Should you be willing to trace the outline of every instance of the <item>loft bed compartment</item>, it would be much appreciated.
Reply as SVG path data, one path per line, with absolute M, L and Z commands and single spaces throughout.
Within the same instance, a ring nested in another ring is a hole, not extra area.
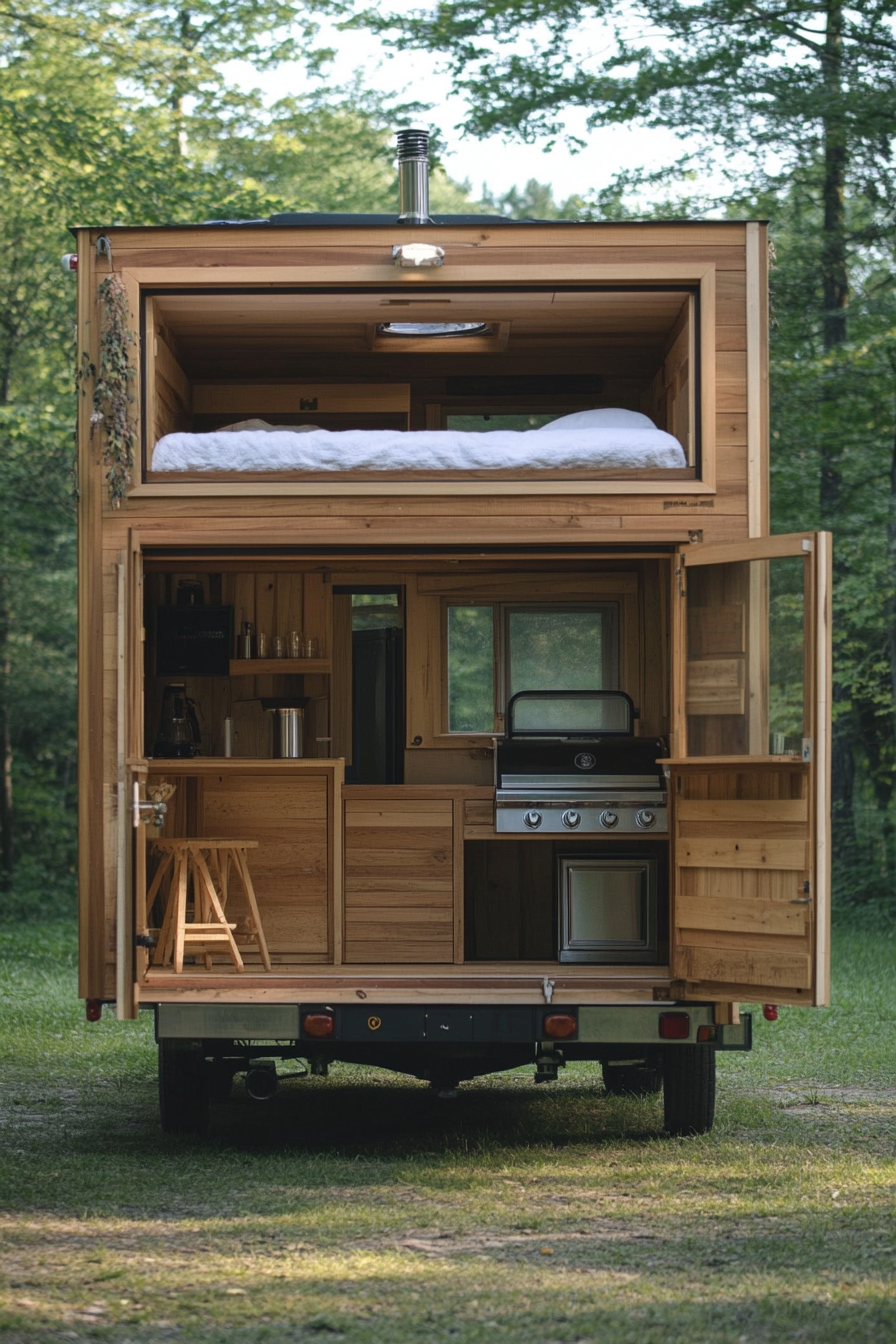
M 145 296 L 145 480 L 338 480 L 614 479 L 695 480 L 700 473 L 696 348 L 699 300 L 695 287 L 561 291 L 396 291 L 162 294 Z M 431 332 L 476 321 L 501 332 L 501 342 L 486 348 L 463 333 L 435 341 Z M 409 333 L 394 342 L 376 334 L 398 320 Z
M 168 434 L 157 444 L 153 457 L 153 471 L 215 472 L 400 473 L 404 476 L 426 473 L 474 475 L 497 472 L 518 477 L 540 471 L 577 473 L 606 470 L 687 468 L 687 460 L 679 442 L 640 413 L 614 408 L 574 413 L 533 430 L 466 431 L 455 429 L 413 431 L 357 430 L 334 433 L 324 429 L 239 428 L 223 432 Z

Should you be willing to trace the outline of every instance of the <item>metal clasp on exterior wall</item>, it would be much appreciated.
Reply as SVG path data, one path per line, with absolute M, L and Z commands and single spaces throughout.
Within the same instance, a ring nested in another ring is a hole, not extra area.
M 162 827 L 167 811 L 167 804 L 163 801 L 142 801 L 139 794 L 140 786 L 136 780 L 133 785 L 133 795 L 132 808 L 134 829 L 138 828 L 141 823 L 158 827 Z

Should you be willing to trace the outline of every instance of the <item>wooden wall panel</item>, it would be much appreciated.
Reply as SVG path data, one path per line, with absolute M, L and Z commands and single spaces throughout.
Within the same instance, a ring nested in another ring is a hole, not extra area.
M 412 799 L 347 798 L 345 805 L 345 959 L 346 963 L 446 963 L 454 961 L 454 880 L 453 803 L 450 798 Z
M 548 843 L 529 845 L 524 841 L 507 839 L 467 844 L 465 851 L 465 961 L 555 961 L 557 956 L 554 932 L 554 858 L 552 845 Z

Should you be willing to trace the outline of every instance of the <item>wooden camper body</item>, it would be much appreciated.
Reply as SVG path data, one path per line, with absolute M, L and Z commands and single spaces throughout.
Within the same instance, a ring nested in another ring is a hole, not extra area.
M 102 315 L 97 293 L 111 266 L 96 244 L 103 233 L 127 292 L 134 332 L 132 413 L 140 435 L 139 460 L 122 507 L 112 508 L 89 393 L 80 400 L 80 992 L 133 1016 L 139 1003 L 234 1002 L 543 1003 L 543 978 L 554 981 L 554 1004 L 642 1004 L 665 998 L 717 1002 L 722 1022 L 732 1000 L 827 1001 L 827 717 L 829 710 L 829 554 L 825 536 L 768 537 L 767 236 L 762 223 L 328 225 L 79 230 L 78 354 L 98 365 Z M 449 601 L 616 601 L 620 614 L 620 683 L 641 706 L 641 732 L 668 736 L 670 804 L 667 959 L 651 966 L 559 965 L 543 927 L 549 912 L 482 906 L 498 867 L 504 891 L 526 887 L 528 837 L 509 844 L 495 833 L 489 736 L 446 731 L 443 612 Z M 180 476 L 152 471 L 152 446 L 163 433 L 263 415 L 288 422 L 439 429 L 450 414 L 555 413 L 599 404 L 645 410 L 687 448 L 689 466 L 672 472 L 424 474 L 397 479 L 280 475 Z M 139 946 L 152 828 L 132 825 L 132 797 L 162 780 L 176 786 L 162 835 L 239 835 L 260 841 L 254 877 L 274 969 L 187 966 L 181 975 L 154 966 Z M 300 629 L 320 644 L 315 663 L 231 665 L 231 676 L 193 685 L 207 728 L 202 757 L 178 762 L 150 759 L 162 682 L 151 667 L 152 615 L 185 577 L 259 628 Z M 362 584 L 399 586 L 405 595 L 405 784 L 344 785 L 347 731 L 345 589 Z M 765 561 L 789 557 L 804 573 L 806 665 L 802 751 L 769 751 Z M 219 726 L 240 700 L 297 693 L 309 702 L 304 759 L 224 758 Z M 383 337 L 381 322 L 487 321 L 488 333 L 463 343 Z M 395 243 L 434 242 L 446 252 L 441 268 L 401 269 L 392 263 Z M 531 395 L 482 392 L 478 378 L 532 378 Z M 544 379 L 574 376 L 585 391 L 552 391 Z

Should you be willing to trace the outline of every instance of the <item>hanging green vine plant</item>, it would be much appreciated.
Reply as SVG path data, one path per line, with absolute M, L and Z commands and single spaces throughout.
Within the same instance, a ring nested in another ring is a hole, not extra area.
M 98 296 L 102 317 L 98 371 L 85 353 L 78 375 L 79 383 L 90 377 L 94 378 L 93 409 L 90 419 L 91 433 L 101 427 L 104 435 L 103 459 L 113 507 L 119 507 L 131 480 L 137 437 L 130 410 L 133 399 L 130 393 L 130 383 L 136 372 L 130 363 L 128 348 L 136 342 L 129 325 L 129 312 L 126 288 L 120 276 L 112 273 L 99 285 Z

